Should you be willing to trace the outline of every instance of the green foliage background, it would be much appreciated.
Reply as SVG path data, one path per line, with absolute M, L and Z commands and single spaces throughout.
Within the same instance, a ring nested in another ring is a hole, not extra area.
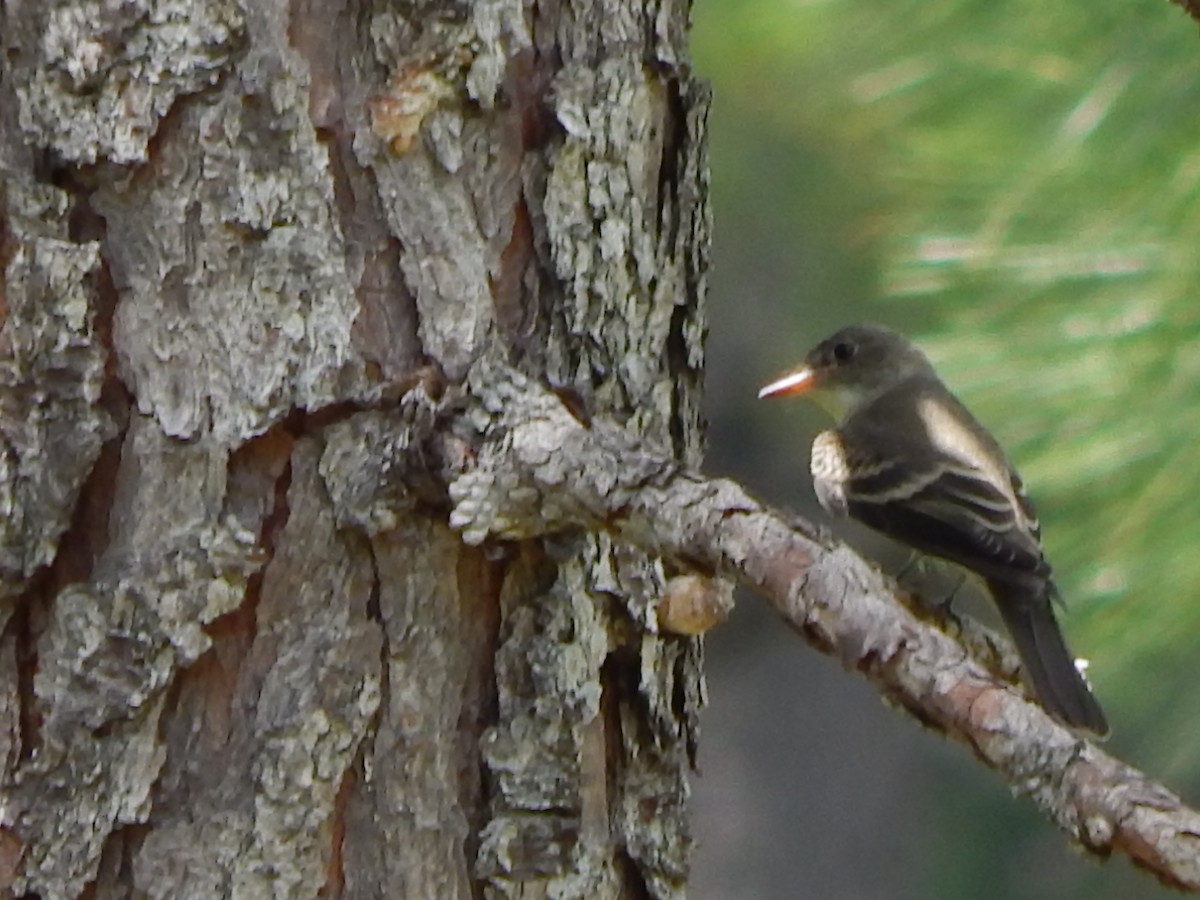
M 888 322 L 921 341 L 947 380 L 1005 444 L 1031 489 L 1065 597 L 1071 643 L 1092 661 L 1090 675 L 1114 725 L 1111 748 L 1194 800 L 1200 798 L 1200 695 L 1195 676 L 1200 639 L 1200 329 L 1200 44 L 1196 24 L 1167 0 L 1098 0 L 1057 3 L 930 0 L 884 4 L 859 0 L 699 0 L 694 9 L 693 61 L 716 90 L 711 137 L 718 266 L 713 279 L 710 387 L 715 440 L 735 433 L 755 466 L 799 480 L 816 418 L 788 432 L 749 403 L 746 380 L 764 381 L 836 326 L 856 319 Z M 981 840 L 994 861 L 997 840 L 951 824 L 940 850 L 947 863 L 928 874 L 932 896 L 952 896 L 991 864 L 969 860 Z M 1129 897 L 1132 887 L 1156 893 L 1147 880 L 1081 867 L 1047 897 Z M 990 875 L 1001 896 L 1022 896 L 1011 882 Z M 782 444 L 789 456 L 780 462 L 764 455 Z M 997 807 L 992 823 L 1013 814 Z

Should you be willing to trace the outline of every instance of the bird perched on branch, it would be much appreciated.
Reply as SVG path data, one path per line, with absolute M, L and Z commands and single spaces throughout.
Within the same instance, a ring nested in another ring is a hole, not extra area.
M 837 419 L 837 427 L 818 435 L 812 446 L 811 469 L 818 500 L 830 514 L 851 517 L 920 552 L 948 560 L 979 576 L 988 588 L 1017 647 L 1027 676 L 1045 709 L 1065 724 L 1103 735 L 1108 731 L 1106 720 L 1065 643 L 1052 607 L 1058 593 L 1041 545 L 1039 525 L 1020 480 L 994 438 L 945 387 L 924 354 L 900 334 L 880 326 L 858 325 L 845 328 L 813 347 L 801 365 L 761 388 L 759 398 L 807 393 Z

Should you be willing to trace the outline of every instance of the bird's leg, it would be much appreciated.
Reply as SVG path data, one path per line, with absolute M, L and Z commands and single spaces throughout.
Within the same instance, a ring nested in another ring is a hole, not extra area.
M 953 602 L 958 593 L 966 582 L 968 573 L 960 571 L 958 577 L 957 581 L 954 586 L 944 598 L 934 604 L 943 614 L 950 618 L 956 618 L 953 613 L 952 608 Z
M 900 582 L 909 571 L 918 565 L 921 554 L 915 550 L 911 550 L 905 563 L 895 575 L 895 581 Z
M 953 610 L 953 602 L 967 581 L 969 573 L 958 566 L 943 564 L 918 551 L 912 551 L 907 560 L 895 577 L 897 582 L 919 598 L 922 607 L 952 633 L 961 629 L 962 623 Z M 952 569 L 954 581 L 950 590 L 942 595 L 947 580 L 938 576 L 932 580 L 927 577 L 930 573 L 950 576 Z M 905 575 L 909 576 L 907 585 L 905 581 Z
M 950 634 L 962 633 L 962 622 L 953 610 L 953 601 L 966 582 L 969 573 L 959 567 L 939 563 L 933 558 L 914 550 L 895 576 L 896 581 L 914 596 L 920 598 L 920 605 Z M 931 572 L 948 574 L 953 568 L 956 579 L 950 591 L 937 599 L 931 596 L 939 592 L 942 585 L 929 583 L 924 577 Z M 904 583 L 906 574 L 911 579 L 908 585 Z
M 940 621 L 943 630 L 957 639 L 963 632 L 963 622 L 953 610 L 953 601 L 967 580 L 967 573 L 960 570 L 957 581 L 951 590 L 942 599 L 932 602 L 932 608 L 935 614 Z

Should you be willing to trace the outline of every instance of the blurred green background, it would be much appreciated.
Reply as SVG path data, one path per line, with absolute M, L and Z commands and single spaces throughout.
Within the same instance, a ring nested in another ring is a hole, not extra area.
M 1195 675 L 1200 646 L 1200 451 L 1200 140 L 1200 40 L 1195 22 L 1166 0 L 1096 0 L 1066 4 L 940 0 L 886 4 L 847 0 L 696 0 L 692 60 L 716 93 L 710 131 L 716 232 L 710 294 L 708 393 L 711 473 L 735 475 L 767 500 L 816 515 L 807 469 L 809 442 L 826 421 L 804 403 L 756 403 L 755 389 L 842 323 L 879 320 L 920 341 L 947 381 L 1006 446 L 1041 513 L 1045 542 L 1068 605 L 1062 617 L 1072 648 L 1093 661 L 1089 674 L 1113 725 L 1110 749 L 1200 803 L 1200 696 Z M 882 707 L 873 691 L 787 635 L 753 598 L 743 597 L 732 624 L 709 638 L 711 705 L 705 716 L 696 803 L 695 898 L 1137 898 L 1169 895 L 1121 859 L 1103 867 L 1080 859 L 1048 823 L 965 753 Z M 858 530 L 839 526 L 840 534 L 886 562 L 897 557 Z

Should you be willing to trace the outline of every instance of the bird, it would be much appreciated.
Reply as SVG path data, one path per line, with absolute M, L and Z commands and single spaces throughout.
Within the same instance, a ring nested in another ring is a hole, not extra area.
M 818 435 L 813 442 L 810 467 L 816 496 L 824 509 L 835 517 L 849 517 L 922 554 L 944 559 L 979 577 L 992 597 L 1015 644 L 1027 677 L 1044 708 L 1064 725 L 1105 737 L 1109 729 L 1103 712 L 1068 648 L 1053 609 L 1060 596 L 1042 546 L 1039 523 L 1021 480 L 996 440 L 942 382 L 926 355 L 903 335 L 883 326 L 862 324 L 845 327 L 818 343 L 799 365 L 760 388 L 759 398 L 806 394 L 833 416 L 837 426 Z

